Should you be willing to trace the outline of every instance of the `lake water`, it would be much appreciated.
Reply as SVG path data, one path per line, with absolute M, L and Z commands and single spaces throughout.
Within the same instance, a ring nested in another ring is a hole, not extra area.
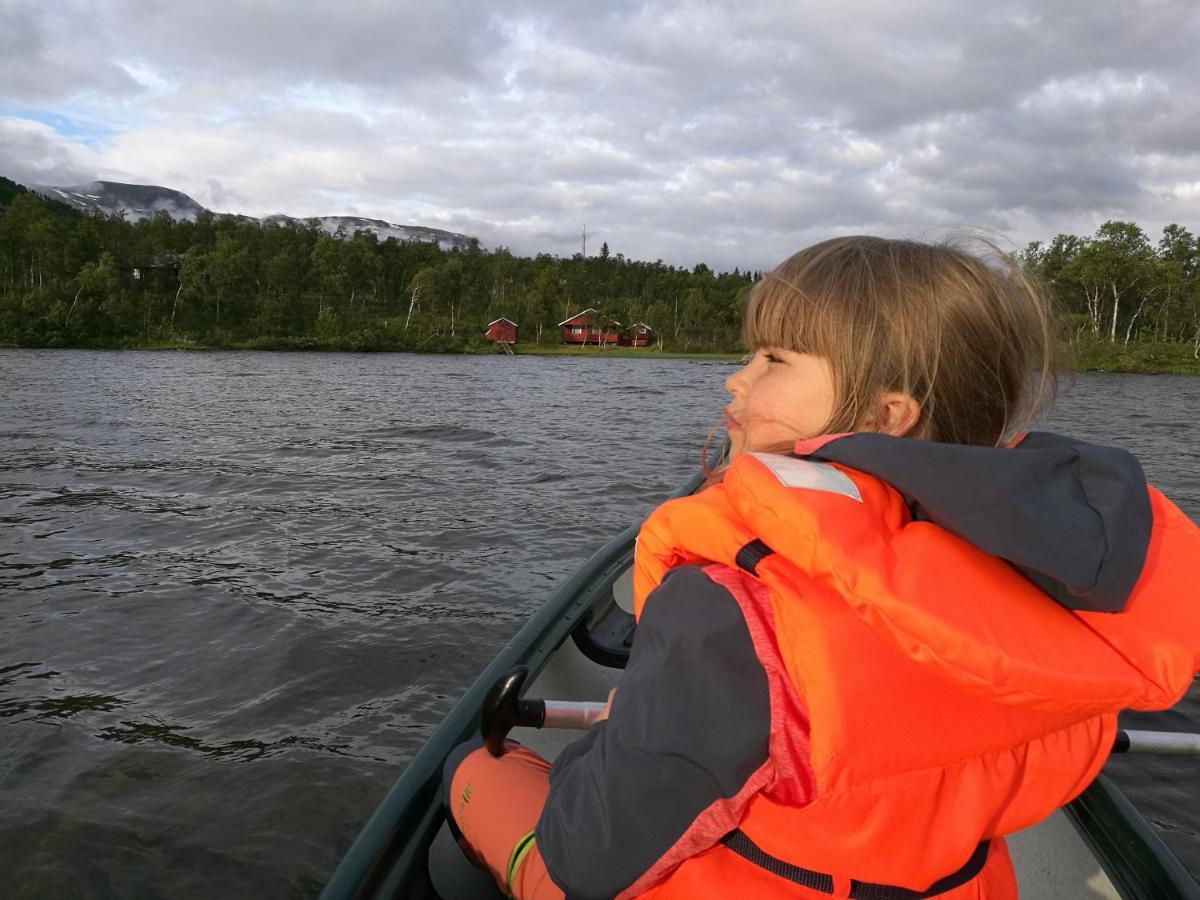
M 703 440 L 726 400 L 721 384 L 730 365 L 653 359 L 302 354 L 0 351 L 0 877 L 7 897 L 312 897 L 401 769 L 476 674 L 563 578 L 605 539 L 642 517 L 697 469 Z M 1065 387 L 1048 427 L 1135 451 L 1150 475 L 1194 520 L 1200 520 L 1199 378 L 1088 375 Z M 1130 756 L 1108 768 L 1193 871 L 1200 871 L 1200 791 L 1196 762 Z M 1200 730 L 1200 692 L 1194 690 L 1174 711 L 1128 718 L 1129 727 Z

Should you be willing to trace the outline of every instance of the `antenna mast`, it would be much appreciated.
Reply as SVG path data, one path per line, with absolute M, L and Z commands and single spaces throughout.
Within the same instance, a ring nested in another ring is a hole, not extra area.
M 587 233 L 586 226 L 584 224 L 582 234 L 582 256 L 586 257 L 587 253 L 586 249 L 587 239 Z

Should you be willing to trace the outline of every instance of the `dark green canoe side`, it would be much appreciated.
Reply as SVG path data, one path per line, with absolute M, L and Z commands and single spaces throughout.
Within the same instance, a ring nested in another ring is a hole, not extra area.
M 350 900 L 354 898 L 433 897 L 427 878 L 424 854 L 443 819 L 440 801 L 441 769 L 445 757 L 456 746 L 478 734 L 478 711 L 488 687 L 516 664 L 530 669 L 530 684 L 595 603 L 605 595 L 630 564 L 639 525 L 633 525 L 611 540 L 555 591 L 545 605 L 537 611 L 473 683 L 385 797 L 337 867 L 321 895 L 321 900 Z M 691 494 L 702 480 L 697 475 L 675 495 Z
M 1122 897 L 1140 900 L 1172 900 L 1176 898 L 1200 900 L 1200 887 L 1187 870 L 1111 780 L 1102 774 L 1077 798 L 1065 807 L 1065 813 L 1094 854 Z

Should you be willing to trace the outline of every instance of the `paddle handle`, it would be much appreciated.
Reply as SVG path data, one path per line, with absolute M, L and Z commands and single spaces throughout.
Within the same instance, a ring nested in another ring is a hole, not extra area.
M 492 755 L 498 757 L 504 754 L 504 742 L 510 729 L 516 727 L 586 729 L 606 717 L 607 703 L 550 700 L 519 698 L 519 693 L 528 674 L 527 668 L 518 666 L 509 671 L 492 685 L 482 703 L 480 717 L 480 732 L 485 746 Z
M 1112 752 L 1117 753 L 1131 752 L 1189 756 L 1200 756 L 1200 734 L 1130 730 L 1118 730 L 1115 738 Z

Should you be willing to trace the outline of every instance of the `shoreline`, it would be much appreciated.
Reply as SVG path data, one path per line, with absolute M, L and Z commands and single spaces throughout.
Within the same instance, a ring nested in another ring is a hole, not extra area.
M 1060 363 L 1055 371 L 1068 373 L 1175 375 L 1200 375 L 1200 359 L 1194 358 L 1191 347 L 1185 344 L 1173 345 L 1156 344 L 1131 348 L 1131 352 L 1121 352 L 1103 345 L 1083 347 L 1063 346 L 1059 348 Z M 439 348 L 333 345 L 315 341 L 285 340 L 225 345 L 210 345 L 187 341 L 159 341 L 109 345 L 45 347 L 0 343 L 2 350 L 30 349 L 124 351 L 246 352 L 393 353 L 412 353 L 438 355 L 507 356 L 494 346 Z M 512 355 L 634 359 L 683 360 L 688 361 L 738 363 L 747 355 L 743 352 L 659 350 L 651 348 L 575 346 L 571 345 L 517 345 Z
M 214 345 L 183 341 L 161 341 L 106 345 L 42 346 L 0 343 L 0 350 L 79 350 L 125 352 L 179 351 L 186 352 L 357 353 L 486 356 L 503 357 L 509 355 L 492 346 L 463 348 L 379 347 L 332 346 L 311 342 L 286 343 L 282 346 L 266 344 L 260 345 L 244 344 Z M 581 347 L 568 345 L 539 347 L 535 345 L 524 347 L 518 345 L 512 356 L 546 356 L 639 359 L 670 359 L 737 363 L 746 357 L 746 352 L 698 351 L 682 351 L 624 347 L 597 348 L 593 346 Z

